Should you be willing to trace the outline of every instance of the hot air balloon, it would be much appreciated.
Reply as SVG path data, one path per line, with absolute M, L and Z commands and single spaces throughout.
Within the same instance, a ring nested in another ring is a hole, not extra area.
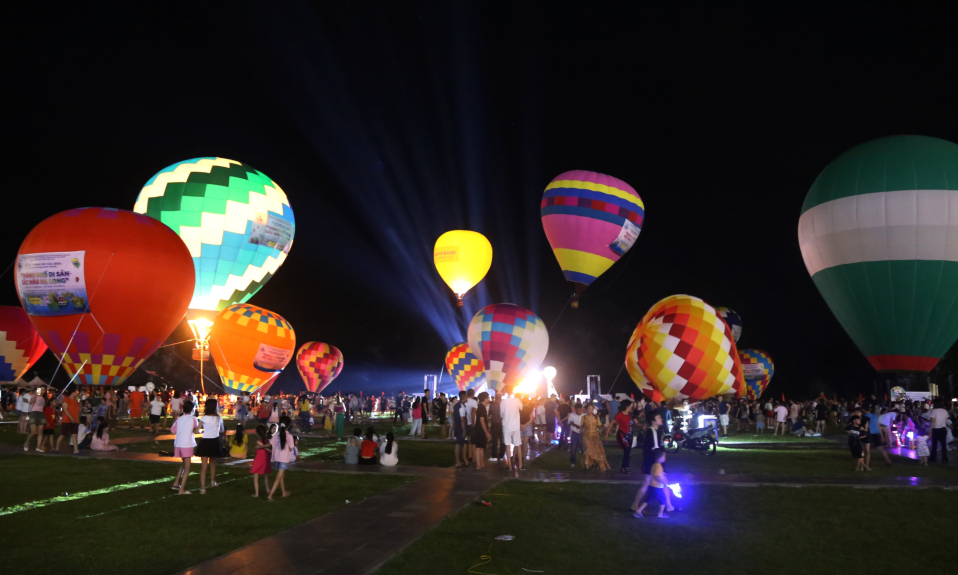
M 170 334 L 184 316 L 194 288 L 194 272 L 189 253 L 182 241 L 167 227 L 150 217 L 112 208 L 80 208 L 62 212 L 44 220 L 31 231 L 21 245 L 17 260 L 17 289 L 23 306 L 40 335 L 71 375 L 79 373 L 78 383 L 84 385 L 120 385 Z
M 545 233 L 566 279 L 574 284 L 573 307 L 577 307 L 577 296 L 632 247 L 641 230 L 645 213 L 643 202 L 633 188 L 617 178 L 589 171 L 569 171 L 558 176 L 546 187 L 541 204 L 541 218 Z
M 245 392 L 254 392 L 283 370 L 290 360 L 295 350 L 295 333 L 291 325 L 280 315 L 249 304 L 234 304 L 221 311 L 214 321 L 210 334 L 210 351 L 223 385 L 227 389 Z
M 207 157 L 188 160 L 168 166 L 150 178 L 140 192 L 134 206 L 134 212 L 146 214 L 166 224 L 178 234 L 188 247 L 194 263 L 196 280 L 189 313 L 190 325 L 201 347 L 207 338 L 215 313 L 234 303 L 246 303 L 272 276 L 284 262 L 292 244 L 295 230 L 295 220 L 286 195 L 278 184 L 251 166 L 226 158 Z
M 471 352 L 470 345 L 466 342 L 455 344 L 446 355 L 445 362 L 446 367 L 461 392 L 470 388 L 479 388 L 485 381 L 485 368 L 483 362 Z
M 0 381 L 15 381 L 24 375 L 48 348 L 34 327 L 25 311 L 21 307 L 9 306 L 0 306 Z
M 734 391 L 740 394 L 744 384 L 741 365 L 729 326 L 720 318 L 712 307 L 698 297 L 684 295 L 673 295 L 658 302 L 645 315 L 634 332 L 627 347 L 626 367 L 633 380 L 643 392 L 654 401 L 686 398 L 700 400 Z
M 733 310 L 725 307 L 717 307 L 716 311 L 721 318 L 728 324 L 732 332 L 734 342 L 738 344 L 742 331 L 742 320 L 740 315 Z
M 958 323 L 954 319 L 958 309 L 958 219 L 950 216 L 958 207 L 958 144 L 924 136 L 897 136 L 874 140 L 851 149 L 829 164 L 814 182 L 805 199 L 799 223 L 799 244 L 809 274 L 836 318 L 876 370 L 928 372 L 958 338 Z
M 774 365 L 770 356 L 765 351 L 750 349 L 738 351 L 745 385 L 745 397 L 754 400 L 760 398 L 772 378 L 774 371 Z
M 490 389 L 494 390 L 519 384 L 529 372 L 537 369 L 544 359 L 548 351 L 549 337 L 543 321 L 532 312 L 520 306 L 509 303 L 487 305 L 473 317 L 468 328 L 468 336 L 469 346 L 473 354 L 482 361 L 485 367 L 486 381 Z
M 459 308 L 461 307 L 463 295 L 483 279 L 491 266 L 492 258 L 492 247 L 488 240 L 480 233 L 464 230 L 453 230 L 440 235 L 434 247 L 434 264 L 441 277 L 457 296 Z
M 343 368 L 343 355 L 337 347 L 321 342 L 309 342 L 302 345 L 296 355 L 296 365 L 308 391 L 312 393 L 320 393 L 326 387 L 339 375 Z

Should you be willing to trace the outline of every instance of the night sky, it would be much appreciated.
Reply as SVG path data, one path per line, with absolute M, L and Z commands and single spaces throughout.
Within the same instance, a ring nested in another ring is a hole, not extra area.
M 557 367 L 560 392 L 579 392 L 588 373 L 601 374 L 606 389 L 620 371 L 629 336 L 648 307 L 669 294 L 687 293 L 738 311 L 745 323 L 740 347 L 769 351 L 777 366 L 770 391 L 801 395 L 820 390 L 868 394 L 877 376 L 832 315 L 805 270 L 796 235 L 802 200 L 818 173 L 845 150 L 875 137 L 916 133 L 958 142 L 958 46 L 953 13 L 922 7 L 835 3 L 822 12 L 803 4 L 763 3 L 750 8 L 680 3 L 494 3 L 262 3 L 213 6 L 130 3 L 107 8 L 89 4 L 43 13 L 5 6 L 5 232 L 0 261 L 13 262 L 21 240 L 36 223 L 57 212 L 79 206 L 131 207 L 141 187 L 155 172 L 172 163 L 199 156 L 221 156 L 251 164 L 280 184 L 288 195 L 298 226 L 288 261 L 250 302 L 281 314 L 295 326 L 298 341 L 321 340 L 337 345 L 345 355 L 344 373 L 328 390 L 392 391 L 419 387 L 424 373 L 438 373 L 448 346 L 465 338 L 465 323 L 481 305 L 507 300 L 534 310 L 551 330 L 548 363 Z M 540 196 L 551 178 L 573 168 L 603 172 L 629 182 L 643 198 L 647 213 L 641 236 L 632 251 L 589 288 L 578 311 L 565 308 L 571 294 L 538 221 Z M 443 231 L 465 228 L 482 232 L 494 246 L 494 267 L 458 317 L 453 297 L 432 266 L 432 245 Z M 2 278 L 0 304 L 17 305 L 12 272 Z M 292 363 L 277 384 L 290 391 L 303 388 Z M 36 369 L 50 375 L 57 361 L 48 353 Z M 635 390 L 624 370 L 615 391 Z M 185 327 L 169 340 L 185 339 Z

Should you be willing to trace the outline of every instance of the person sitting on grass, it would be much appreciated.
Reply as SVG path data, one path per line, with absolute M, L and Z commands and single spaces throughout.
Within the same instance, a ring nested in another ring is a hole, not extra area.
M 243 423 L 237 423 L 235 432 L 229 443 L 229 457 L 236 459 L 246 459 L 248 447 L 248 440 Z
M 358 464 L 359 455 L 361 450 L 361 444 L 362 430 L 359 428 L 355 428 L 353 436 L 352 436 L 347 439 L 347 443 L 345 451 L 345 463 L 348 465 L 353 465 Z
M 87 418 L 84 414 L 79 417 L 79 422 L 78 431 L 76 436 L 77 446 L 76 451 L 90 449 L 93 435 L 89 426 Z
M 665 450 L 660 448 L 653 451 L 655 463 L 651 466 L 650 483 L 644 498 L 632 516 L 639 518 L 643 517 L 643 511 L 651 503 L 659 518 L 669 518 L 665 511 L 670 499 L 667 489 L 667 475 L 665 474 L 663 465 L 666 458 Z
M 376 453 L 379 448 L 378 444 L 374 439 L 373 427 L 370 427 L 366 434 L 365 439 L 361 442 L 358 464 L 363 465 L 376 465 L 378 461 Z
M 105 419 L 98 427 L 91 443 L 91 449 L 95 451 L 124 451 L 115 445 L 109 444 L 109 424 Z
M 398 444 L 394 439 L 394 435 L 391 431 L 386 434 L 384 445 L 381 447 L 380 464 L 384 466 L 394 466 L 398 465 Z

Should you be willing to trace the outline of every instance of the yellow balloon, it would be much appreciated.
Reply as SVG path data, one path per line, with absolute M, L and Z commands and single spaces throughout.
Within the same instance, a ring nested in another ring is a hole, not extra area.
M 492 248 L 490 242 L 480 233 L 464 230 L 454 230 L 445 233 L 439 237 L 434 248 L 434 263 L 438 272 L 447 285 L 454 291 L 459 299 L 460 307 L 462 296 L 484 278 L 491 266 L 492 258 Z

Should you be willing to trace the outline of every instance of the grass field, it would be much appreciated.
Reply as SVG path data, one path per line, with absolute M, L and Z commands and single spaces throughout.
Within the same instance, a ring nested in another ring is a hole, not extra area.
M 321 515 L 346 504 L 347 500 L 355 502 L 408 481 L 405 477 L 323 474 L 289 471 L 285 482 L 292 496 L 272 502 L 251 499 L 252 481 L 247 469 L 221 468 L 217 478 L 221 485 L 200 496 L 197 476 L 191 476 L 188 486 L 195 490 L 192 496 L 176 496 L 170 487 L 177 465 L 20 455 L 0 457 L 4 488 L 0 493 L 0 532 L 15 538 L 16 544 L 4 546 L 4 566 L 11 573 L 95 573 L 99 575 L 136 573 L 163 575 L 172 573 Z
M 482 495 L 492 506 L 471 506 L 441 524 L 384 566 L 376 575 L 472 573 L 506 575 L 637 572 L 650 575 L 678 573 L 767 573 L 784 574 L 870 572 L 950 572 L 956 558 L 953 518 L 958 511 L 958 498 L 941 490 L 860 490 L 844 488 L 748 488 L 724 486 L 698 486 L 681 500 L 686 510 L 673 513 L 671 519 L 633 518 L 626 510 L 632 501 L 634 486 L 572 483 L 550 484 L 509 481 Z M 915 521 L 898 529 L 877 529 L 892 517 L 910 517 Z M 514 535 L 514 541 L 494 541 L 500 535 Z
M 737 449 L 720 447 L 714 456 L 685 450 L 667 456 L 666 469 L 670 472 L 705 474 L 716 474 L 723 470 L 725 474 L 748 474 L 814 476 L 830 475 L 837 476 L 854 475 L 855 461 L 846 449 L 812 449 L 792 450 L 770 449 Z M 865 473 L 870 476 L 903 476 L 936 477 L 958 479 L 958 467 L 922 466 L 916 460 L 890 455 L 893 465 L 888 467 L 876 449 L 872 454 L 872 471 Z M 535 470 L 570 472 L 569 452 L 552 449 L 531 463 L 530 467 Z M 605 451 L 612 470 L 610 474 L 616 474 L 621 467 L 622 453 L 617 447 L 605 446 Z M 637 475 L 641 469 L 641 450 L 633 450 L 630 466 L 632 473 Z

